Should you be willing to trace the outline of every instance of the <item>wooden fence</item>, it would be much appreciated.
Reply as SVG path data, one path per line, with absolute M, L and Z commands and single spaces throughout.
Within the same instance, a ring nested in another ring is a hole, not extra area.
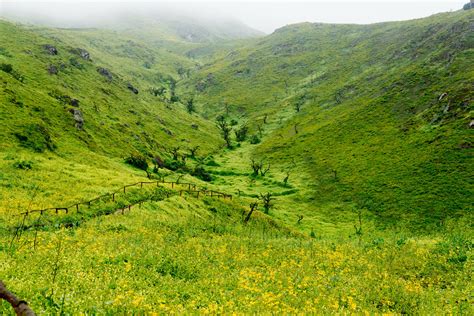
M 179 190 L 179 195 L 182 196 L 184 192 L 192 196 L 194 195 L 198 198 L 204 196 L 216 197 L 225 199 L 228 198 L 232 201 L 232 195 L 212 190 L 198 190 L 196 184 L 173 181 L 166 181 L 162 180 L 160 181 L 144 181 L 126 185 L 116 191 L 99 196 L 87 201 L 76 203 L 66 207 L 53 207 L 42 209 L 34 209 L 19 213 L 17 216 L 27 216 L 34 213 L 39 213 L 42 215 L 47 212 L 53 212 L 58 215 L 60 211 L 62 211 L 67 214 L 69 211 L 74 210 L 79 213 L 81 206 L 85 206 L 90 207 L 93 203 L 104 199 L 115 200 L 117 194 L 126 193 L 127 188 L 138 187 L 143 188 L 144 185 L 155 185 L 159 187 L 165 184 L 170 184 L 172 189 L 177 189 L 179 185 L 188 187 L 188 190 Z M 143 203 L 145 201 L 141 201 L 128 205 L 123 208 L 117 209 L 123 212 L 126 208 L 131 209 L 135 205 Z

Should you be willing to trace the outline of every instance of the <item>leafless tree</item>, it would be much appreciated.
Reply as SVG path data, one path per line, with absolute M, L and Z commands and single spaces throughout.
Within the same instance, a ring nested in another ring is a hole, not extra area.
M 261 193 L 259 198 L 262 202 L 263 203 L 264 211 L 267 215 L 268 214 L 271 207 L 273 206 L 271 202 L 275 199 L 272 197 L 272 193 L 267 193 L 265 194 Z
M 247 223 L 249 221 L 252 214 L 257 207 L 258 206 L 258 202 L 257 201 L 250 203 L 250 210 L 245 219 L 244 218 L 244 223 Z
M 199 146 L 195 146 L 190 148 L 189 149 L 190 153 L 190 157 L 195 158 L 196 156 L 197 150 L 201 147 Z
M 169 153 L 173 156 L 173 160 L 176 160 L 176 162 L 179 158 L 180 153 L 179 152 L 180 148 L 178 145 L 177 147 L 173 147 L 173 148 L 169 150 Z
M 217 125 L 220 130 L 223 137 L 226 142 L 227 147 L 230 148 L 231 146 L 230 133 L 232 130 L 232 128 L 231 128 L 223 115 L 219 115 L 216 119 Z

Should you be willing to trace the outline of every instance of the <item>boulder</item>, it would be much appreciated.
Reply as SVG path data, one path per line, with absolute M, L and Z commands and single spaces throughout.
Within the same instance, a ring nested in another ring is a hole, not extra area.
M 90 61 L 90 53 L 86 50 L 81 48 L 77 48 L 75 51 L 75 53 L 81 57 L 81 58 L 85 60 Z
M 59 71 L 57 66 L 56 66 L 52 64 L 50 64 L 47 68 L 47 70 L 50 75 L 51 75 L 55 74 L 54 75 L 58 74 Z
M 139 93 L 138 89 L 135 88 L 131 83 L 127 83 L 127 88 L 135 94 L 138 94 Z
M 70 109 L 69 111 L 72 115 L 73 113 L 73 118 L 75 121 L 75 125 L 77 129 L 82 130 L 84 124 L 84 120 L 83 115 L 81 111 L 77 109 Z
M 52 55 L 56 55 L 58 54 L 58 50 L 53 46 L 49 44 L 45 44 L 47 45 L 43 45 L 44 50 L 49 54 Z
M 71 97 L 70 103 L 72 106 L 77 107 L 79 106 L 79 100 L 72 98 Z
M 97 69 L 98 73 L 105 77 L 108 81 L 112 81 L 113 77 L 112 73 L 107 69 L 102 67 L 98 67 Z

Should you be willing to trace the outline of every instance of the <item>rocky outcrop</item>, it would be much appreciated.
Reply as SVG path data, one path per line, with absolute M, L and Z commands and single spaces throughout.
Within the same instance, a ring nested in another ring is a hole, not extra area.
M 69 111 L 73 116 L 74 122 L 75 120 L 75 125 L 78 130 L 82 130 L 83 129 L 84 121 L 83 115 L 81 111 L 78 109 L 70 109 Z
M 131 83 L 127 83 L 127 88 L 135 94 L 138 94 L 139 93 L 138 89 L 135 88 Z
M 90 53 L 86 50 L 82 48 L 76 48 L 72 50 L 71 51 L 71 52 L 79 56 L 83 59 L 89 61 L 90 61 Z
M 107 69 L 102 67 L 98 67 L 97 69 L 98 73 L 105 77 L 108 81 L 112 81 L 113 80 L 113 76 L 111 72 Z
M 50 75 L 57 75 L 59 71 L 57 66 L 56 66 L 52 64 L 50 64 L 49 66 L 48 64 L 47 70 Z
M 53 46 L 49 44 L 45 44 L 47 45 L 43 45 L 43 48 L 46 52 L 47 53 L 51 55 L 56 55 L 58 54 L 58 50 Z

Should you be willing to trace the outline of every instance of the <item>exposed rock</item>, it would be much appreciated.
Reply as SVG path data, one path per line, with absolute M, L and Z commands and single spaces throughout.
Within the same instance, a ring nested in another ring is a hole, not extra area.
M 79 100 L 72 98 L 71 97 L 70 104 L 73 106 L 78 107 L 79 105 Z
M 49 74 L 51 75 L 55 74 L 54 75 L 58 74 L 59 70 L 58 69 L 55 65 L 50 64 L 47 68 Z
M 82 130 L 84 124 L 84 120 L 83 115 L 81 111 L 77 109 L 70 109 L 69 111 L 72 115 L 73 113 L 73 117 L 76 123 L 75 125 L 77 129 Z
M 113 77 L 112 73 L 107 69 L 102 67 L 98 67 L 97 69 L 98 73 L 105 77 L 108 81 L 112 81 Z
M 127 88 L 135 94 L 138 94 L 139 90 L 138 92 L 138 88 L 137 90 L 131 83 L 127 83 Z
M 77 55 L 78 55 L 83 59 L 89 61 L 90 61 L 90 54 L 87 50 L 80 48 L 76 48 L 70 51 Z
M 215 77 L 212 73 L 208 73 L 208 75 L 202 80 L 197 83 L 195 87 L 199 92 L 203 92 L 205 90 L 210 86 L 214 85 L 216 83 L 215 78 Z
M 190 126 L 194 129 L 196 130 L 200 127 L 196 124 L 194 123 Z
M 170 130 L 163 127 L 162 126 L 162 130 L 167 134 L 170 136 L 173 136 L 173 134 Z
M 44 50 L 49 54 L 52 55 L 56 55 L 58 54 L 58 50 L 53 46 L 49 44 L 45 44 L 47 45 L 43 45 Z
M 470 120 L 472 121 L 469 123 L 469 128 L 474 128 L 474 120 Z

